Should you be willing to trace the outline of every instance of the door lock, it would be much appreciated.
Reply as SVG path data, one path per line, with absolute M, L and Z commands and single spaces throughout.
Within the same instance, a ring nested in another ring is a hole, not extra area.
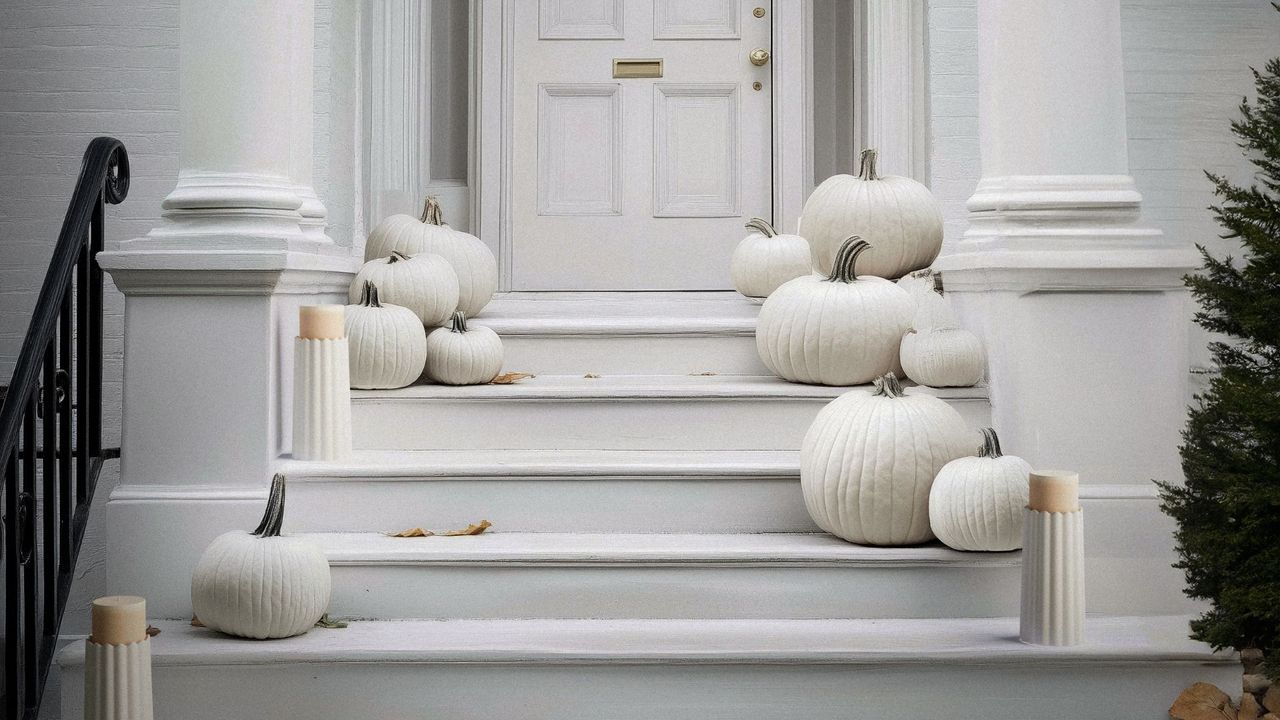
M 764 66 L 770 61 L 771 55 L 769 51 L 763 48 L 755 48 L 750 52 L 749 57 L 750 62 L 756 66 Z

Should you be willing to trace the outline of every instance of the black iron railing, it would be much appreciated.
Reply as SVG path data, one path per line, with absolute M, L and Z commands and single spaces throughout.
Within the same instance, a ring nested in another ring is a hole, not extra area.
M 102 448 L 103 274 L 94 257 L 103 249 L 105 203 L 118 204 L 127 196 L 130 164 L 122 142 L 101 136 L 90 142 L 0 413 L 0 466 L 5 474 L 0 503 L 0 563 L 4 575 L 3 622 L 4 655 L 0 717 L 27 720 L 35 719 L 52 658 L 99 472 L 104 461 L 119 454 L 119 450 Z

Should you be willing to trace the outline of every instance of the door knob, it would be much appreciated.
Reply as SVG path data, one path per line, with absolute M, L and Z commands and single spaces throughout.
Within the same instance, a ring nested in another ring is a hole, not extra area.
M 749 57 L 751 63 L 756 66 L 763 66 L 767 64 L 771 58 L 771 54 L 768 50 L 761 48 L 755 48 L 750 52 Z

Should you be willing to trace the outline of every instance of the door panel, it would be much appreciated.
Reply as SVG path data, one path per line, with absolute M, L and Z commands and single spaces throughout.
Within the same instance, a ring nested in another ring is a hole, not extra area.
M 772 217 L 771 66 L 755 67 L 747 57 L 755 47 L 770 49 L 770 3 L 763 0 L 519 0 L 513 4 L 515 26 L 512 185 L 512 288 L 518 290 L 728 289 L 731 250 L 746 233 L 742 225 L 749 216 Z M 662 78 L 613 78 L 614 59 L 662 58 Z M 756 6 L 766 9 L 764 18 L 752 15 Z

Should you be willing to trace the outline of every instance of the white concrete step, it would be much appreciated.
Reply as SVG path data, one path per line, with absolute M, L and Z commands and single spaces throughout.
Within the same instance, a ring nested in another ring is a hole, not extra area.
M 503 338 L 507 370 L 547 374 L 684 374 L 713 371 L 725 374 L 767 374 L 755 351 L 754 332 L 759 304 L 732 292 L 514 292 L 499 294 L 474 322 L 493 328 Z
M 737 376 L 605 375 L 601 377 L 543 375 L 514 384 L 459 387 L 424 385 L 385 391 L 353 391 L 353 430 L 356 449 L 499 449 L 798 450 L 805 431 L 823 405 L 851 389 L 794 384 L 769 376 Z M 973 428 L 990 424 L 990 406 L 985 387 L 946 389 L 911 387 L 907 393 L 930 393 L 951 403 Z
M 330 612 L 336 616 L 374 618 L 892 618 L 993 617 L 1017 613 L 1020 553 L 961 553 L 938 545 L 908 548 L 863 548 L 824 534 L 646 534 L 510 533 L 492 532 L 477 536 L 412 538 L 394 538 L 378 533 L 307 534 L 326 551 L 333 569 L 334 590 Z
M 503 531 L 614 533 L 656 532 L 816 532 L 799 491 L 799 451 L 473 450 L 421 450 L 417 451 L 361 451 L 346 462 L 283 461 L 279 469 L 290 477 L 288 526 L 291 531 L 389 531 L 414 526 L 442 528 L 485 518 Z
M 1016 719 L 1161 718 L 1179 691 L 1194 681 L 1210 681 L 1225 688 L 1239 685 L 1239 662 L 1186 639 L 1187 617 L 1091 617 L 1085 644 L 1067 649 L 1020 645 L 1015 618 L 951 620 L 530 620 L 354 622 L 344 630 L 316 630 L 297 638 L 266 642 L 232 639 L 180 622 L 156 622 L 161 632 L 151 640 L 156 717 L 207 720 L 250 717 L 283 720 L 348 720 L 352 718 L 502 718 L 724 720 L 763 718 L 807 720 L 890 717 Z M 83 716 L 83 643 L 74 643 L 61 653 L 63 718 Z

